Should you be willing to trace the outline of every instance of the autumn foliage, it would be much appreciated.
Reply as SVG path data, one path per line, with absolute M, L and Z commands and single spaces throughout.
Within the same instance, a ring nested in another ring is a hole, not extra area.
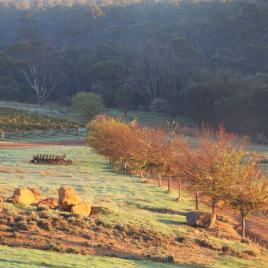
M 88 140 L 89 145 L 108 159 L 113 167 L 118 171 L 143 178 L 158 178 L 158 183 L 161 187 L 162 178 L 168 180 L 168 189 L 170 193 L 172 186 L 172 180 L 178 180 L 180 188 L 182 182 L 195 192 L 195 209 L 199 209 L 199 196 L 205 197 L 212 210 L 212 216 L 216 217 L 216 208 L 224 205 L 237 209 L 241 214 L 242 234 L 245 238 L 245 218 L 251 211 L 264 209 L 268 202 L 268 180 L 264 172 L 259 165 L 255 154 L 247 152 L 247 141 L 233 134 L 228 134 L 221 126 L 217 131 L 204 127 L 198 140 L 189 140 L 178 131 L 170 131 L 170 129 L 141 127 L 134 121 L 127 123 L 120 119 L 101 115 L 91 121 L 88 126 L 90 130 Z

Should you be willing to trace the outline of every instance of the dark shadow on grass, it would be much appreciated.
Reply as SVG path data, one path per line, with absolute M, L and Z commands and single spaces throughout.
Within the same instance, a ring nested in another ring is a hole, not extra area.
M 109 163 L 104 163 L 100 166 L 102 166 L 102 170 L 106 172 L 109 171 L 110 172 L 114 172 L 114 170 L 111 165 L 107 164 Z
M 187 214 L 186 212 L 176 211 L 171 209 L 165 208 L 156 208 L 145 206 L 140 205 L 138 204 L 137 206 L 136 204 L 137 208 L 147 210 L 151 212 L 163 214 L 178 215 L 182 216 L 186 216 Z
M 173 220 L 159 220 L 159 222 L 169 225 L 176 225 L 180 226 L 181 225 L 185 225 L 185 222 L 181 222 Z

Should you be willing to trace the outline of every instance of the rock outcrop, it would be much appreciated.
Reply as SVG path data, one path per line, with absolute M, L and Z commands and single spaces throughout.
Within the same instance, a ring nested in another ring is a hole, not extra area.
M 32 188 L 19 188 L 15 190 L 13 195 L 11 199 L 13 203 L 15 203 L 25 205 L 30 205 L 39 202 L 41 198 L 40 194 L 36 189 Z
M 187 225 L 195 227 L 208 228 L 212 227 L 214 224 L 216 220 L 216 218 L 210 213 L 206 212 L 192 211 L 193 212 L 189 212 L 186 217 L 187 223 Z
M 79 204 L 72 207 L 71 209 L 71 213 L 75 216 L 79 216 L 86 217 L 90 215 L 91 211 L 91 207 L 90 203 L 86 202 L 83 202 Z
M 81 200 L 79 196 L 76 192 L 72 187 L 62 187 L 58 190 L 59 200 L 59 204 L 62 209 L 70 212 L 72 207 L 81 203 Z
M 38 206 L 46 206 L 51 209 L 55 209 L 58 205 L 58 200 L 56 198 L 50 197 L 48 198 L 46 198 L 39 201 Z

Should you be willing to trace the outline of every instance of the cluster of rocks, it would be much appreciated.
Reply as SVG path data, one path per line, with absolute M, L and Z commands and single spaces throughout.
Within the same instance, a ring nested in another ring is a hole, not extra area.
M 89 202 L 81 201 L 80 197 L 75 190 L 71 187 L 61 187 L 58 191 L 58 199 L 51 197 L 46 198 L 42 199 L 39 191 L 33 188 L 19 188 L 15 190 L 13 196 L 6 201 L 26 206 L 36 206 L 39 210 L 53 209 L 57 208 L 66 211 L 70 212 L 76 216 L 82 216 L 86 217 L 90 215 L 91 211 L 91 205 Z

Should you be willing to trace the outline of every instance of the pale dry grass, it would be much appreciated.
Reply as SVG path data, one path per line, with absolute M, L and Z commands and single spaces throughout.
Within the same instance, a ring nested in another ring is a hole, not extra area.
M 20 168 L 16 168 L 8 167 L 0 166 L 0 173 L 15 174 L 15 173 L 18 174 L 23 174 L 27 173 L 27 170 L 25 169 Z

